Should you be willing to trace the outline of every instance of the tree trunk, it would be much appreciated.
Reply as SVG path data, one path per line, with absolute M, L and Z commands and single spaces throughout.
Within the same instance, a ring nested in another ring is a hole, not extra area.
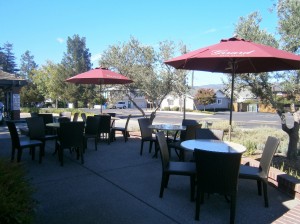
M 282 124 L 282 130 L 286 132 L 288 134 L 289 138 L 288 148 L 287 153 L 287 158 L 290 160 L 297 160 L 297 155 L 299 136 L 299 124 L 300 112 L 298 111 L 293 114 L 294 120 L 294 125 L 292 128 L 288 128 L 286 124 L 286 120 L 285 115 L 284 113 L 277 113 L 280 115 Z
M 142 114 L 143 118 L 144 117 L 146 116 L 144 110 L 137 105 L 133 99 L 129 94 L 126 94 L 128 98 L 133 104 Z

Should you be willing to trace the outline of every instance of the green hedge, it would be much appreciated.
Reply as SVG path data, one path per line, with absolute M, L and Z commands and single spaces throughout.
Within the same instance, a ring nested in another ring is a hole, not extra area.
M 28 181 L 25 177 L 25 173 L 24 168 L 20 164 L 8 162 L 9 161 L 0 160 L 0 223 L 11 224 L 26 224 L 32 223 L 34 216 L 34 211 L 36 203 L 32 198 L 33 190 Z

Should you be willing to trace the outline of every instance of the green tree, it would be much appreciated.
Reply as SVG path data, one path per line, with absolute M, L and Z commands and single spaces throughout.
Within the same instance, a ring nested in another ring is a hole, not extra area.
M 203 105 L 204 105 L 204 110 L 205 112 L 205 107 L 210 104 L 215 103 L 216 99 L 216 95 L 214 90 L 212 89 L 200 88 L 202 89 L 198 89 L 197 93 L 195 94 L 194 98 L 197 102 L 198 104 Z
M 278 30 L 283 47 L 286 50 L 295 53 L 300 53 L 300 29 L 299 25 L 300 21 L 300 2 L 295 0 L 278 0 L 277 7 L 277 14 L 279 19 L 278 26 Z M 289 142 L 287 156 L 290 159 L 297 159 L 297 154 L 299 138 L 299 133 L 300 111 L 296 111 L 296 108 L 294 107 L 295 103 L 299 104 L 300 96 L 300 87 L 299 83 L 300 75 L 300 71 L 288 71 L 290 72 L 285 72 L 281 75 L 283 78 L 282 86 L 288 94 L 289 99 L 295 102 L 291 104 L 292 112 L 294 112 L 294 126 L 290 128 L 287 127 L 284 113 L 280 113 L 282 122 L 282 130 L 286 132 L 289 136 Z
M 22 56 L 21 54 L 21 61 L 20 59 L 21 64 L 19 73 L 22 78 L 29 80 L 31 80 L 31 79 L 34 74 L 34 70 L 38 68 L 38 66 L 35 62 L 34 60 L 34 56 L 32 55 L 31 55 L 30 51 L 27 50 Z
M 56 107 L 57 107 L 57 102 L 60 101 L 66 102 L 66 97 L 64 93 L 64 88 L 66 84 L 64 80 L 65 80 L 63 76 L 61 76 L 61 71 L 63 70 L 63 66 L 60 64 L 56 64 L 50 61 L 46 61 L 48 62 L 40 68 L 36 70 L 35 75 L 34 77 L 33 75 L 33 82 L 37 88 L 38 92 L 46 99 L 50 99 L 54 102 L 56 103 Z
M 0 68 L 4 71 L 13 74 L 14 74 L 19 70 L 16 68 L 15 57 L 13 51 L 13 44 L 6 42 L 0 50 Z
M 120 85 L 116 91 L 120 94 L 125 94 L 137 109 L 145 116 L 144 110 L 135 103 L 134 98 L 138 96 L 145 96 L 149 102 L 153 103 L 156 107 L 154 114 L 160 106 L 163 99 L 173 91 L 176 92 L 181 91 L 185 88 L 180 89 L 186 74 L 184 71 L 179 71 L 168 67 L 162 62 L 172 57 L 182 49 L 180 44 L 178 45 L 170 41 L 160 42 L 157 50 L 150 46 L 141 44 L 138 40 L 131 36 L 130 41 L 117 45 L 110 46 L 103 54 L 99 64 L 100 66 L 107 67 L 133 80 L 133 83 L 129 85 Z
M 90 60 L 91 54 L 86 46 L 86 39 L 78 36 L 80 35 L 74 35 L 72 38 L 68 36 L 67 45 L 67 52 L 65 52 L 61 63 L 62 65 L 60 71 L 62 76 L 64 80 L 70 77 L 87 71 L 91 69 L 92 65 Z M 63 87 L 66 100 L 73 103 L 76 108 L 79 100 L 85 102 L 89 101 L 94 94 L 94 90 L 95 86 L 93 85 L 77 85 L 70 83 L 65 83 L 64 87 Z
M 21 57 L 21 62 L 20 73 L 19 71 L 20 76 L 28 81 L 28 85 L 22 87 L 20 94 L 21 105 L 26 106 L 30 106 L 34 105 L 38 102 L 42 102 L 44 101 L 44 97 L 39 93 L 37 87 L 32 81 L 33 77 L 34 77 L 34 73 L 38 66 L 37 65 L 34 60 L 34 56 L 29 53 L 31 52 L 27 50 Z
M 237 88 L 249 88 L 254 94 L 260 98 L 262 102 L 269 103 L 276 109 L 282 123 L 282 130 L 286 132 L 289 136 L 289 144 L 287 154 L 288 159 L 297 159 L 297 144 L 299 140 L 299 124 L 300 112 L 294 113 L 294 127 L 287 129 L 285 115 L 277 102 L 272 90 L 273 85 L 275 80 L 280 83 L 283 88 L 285 83 L 289 83 L 293 82 L 292 86 L 297 90 L 297 73 L 289 72 L 278 72 L 276 73 L 240 74 L 236 76 L 235 82 Z M 245 18 L 241 17 L 235 28 L 235 32 L 239 37 L 259 43 L 271 46 L 278 48 L 279 44 L 272 34 L 267 33 L 266 31 L 260 29 L 260 23 L 262 20 L 259 14 L 256 12 L 251 14 Z M 286 3 L 287 5 L 280 5 L 280 10 L 288 10 L 288 6 L 287 2 L 292 2 L 290 1 L 280 1 L 280 3 Z M 297 91 L 291 92 L 290 97 L 296 99 Z M 297 13 L 291 14 L 288 12 L 289 16 L 296 16 L 295 20 L 296 22 L 298 17 Z M 279 16 L 279 25 L 285 17 Z M 284 79 L 288 77 L 288 82 L 284 82 Z M 286 27 L 292 28 L 292 25 Z M 281 40 L 286 40 L 289 38 L 285 38 Z M 280 25 L 278 29 L 282 29 Z M 283 46 L 287 46 L 286 42 Z M 297 12 L 299 12 L 300 8 L 299 7 Z

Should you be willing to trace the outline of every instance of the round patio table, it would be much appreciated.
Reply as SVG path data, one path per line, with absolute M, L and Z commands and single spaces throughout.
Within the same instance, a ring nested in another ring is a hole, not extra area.
M 240 144 L 232 142 L 227 141 L 215 140 L 194 139 L 192 140 L 187 140 L 182 142 L 181 145 L 185 150 L 190 150 L 194 151 L 195 148 L 204 150 L 209 151 L 221 152 L 234 153 L 242 153 L 246 151 L 246 147 Z

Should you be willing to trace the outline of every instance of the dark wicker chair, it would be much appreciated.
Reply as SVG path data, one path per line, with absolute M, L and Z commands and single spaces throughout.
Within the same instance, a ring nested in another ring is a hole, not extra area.
M 130 121 L 131 115 L 132 114 L 129 114 L 126 121 L 125 127 L 112 127 L 112 139 L 115 140 L 115 132 L 118 131 L 122 132 L 125 142 L 127 142 L 128 141 L 129 133 L 127 129 L 128 129 L 129 119 Z
M 196 129 L 195 135 L 195 139 L 210 139 L 219 140 L 223 140 L 224 132 L 223 130 L 212 129 L 202 128 L 200 129 Z
M 246 165 L 241 165 L 240 167 L 239 178 L 244 179 L 249 179 L 256 180 L 257 182 L 258 194 L 262 196 L 262 191 L 261 189 L 263 185 L 264 203 L 265 207 L 269 207 L 268 198 L 268 193 L 267 189 L 268 183 L 268 176 L 271 163 L 273 157 L 275 152 L 277 149 L 280 142 L 280 140 L 274 137 L 270 136 L 267 139 L 260 162 L 259 167 L 254 167 Z
M 70 122 L 71 121 L 69 117 L 59 117 L 58 120 L 59 123 Z
M 38 140 L 43 142 L 43 149 L 45 149 L 45 147 L 46 141 L 51 140 L 55 140 L 55 148 L 56 146 L 56 141 L 58 136 L 55 134 L 46 134 L 44 126 L 44 122 L 42 117 L 29 117 L 31 118 L 26 118 L 26 120 L 29 132 L 29 138 L 32 140 Z M 42 155 L 44 156 L 45 152 L 43 151 Z
M 83 135 L 84 133 L 84 122 L 61 122 L 60 125 L 58 139 L 57 143 L 58 147 L 58 155 L 61 166 L 63 166 L 64 163 L 63 158 L 63 151 L 64 149 L 68 149 L 72 150 L 75 149 L 77 154 L 77 159 L 81 158 L 81 162 L 83 165 L 84 161 L 83 155 L 84 141 Z
M 111 136 L 111 116 L 109 115 L 94 115 L 100 118 L 99 123 L 99 135 L 100 139 L 102 139 L 106 140 L 108 144 L 110 144 Z
M 75 112 L 73 116 L 72 122 L 73 120 L 73 122 L 77 122 L 78 121 L 79 113 L 77 112 Z
M 6 123 L 8 127 L 10 133 L 12 145 L 12 148 L 11 161 L 14 161 L 15 153 L 16 149 L 17 151 L 17 162 L 21 162 L 22 152 L 24 148 L 29 148 L 33 161 L 35 158 L 35 148 L 38 147 L 39 147 L 40 151 L 39 152 L 39 163 L 43 162 L 42 161 L 42 155 L 44 150 L 43 146 L 43 142 L 38 140 L 30 140 L 26 139 L 24 140 L 20 140 L 19 136 L 15 123 L 10 121 L 7 121 Z
M 158 132 L 156 135 L 160 149 L 160 152 L 162 164 L 162 174 L 160 191 L 159 195 L 162 199 L 164 190 L 168 185 L 169 177 L 171 175 L 178 175 L 189 176 L 190 178 L 190 187 L 191 193 L 190 198 L 192 202 L 194 199 L 196 171 L 196 164 L 193 162 L 176 162 L 170 161 L 169 153 L 166 138 L 163 132 Z
M 184 161 L 185 159 L 185 151 L 180 145 L 182 141 L 188 140 L 195 139 L 195 135 L 196 129 L 200 129 L 202 125 L 202 124 L 197 123 L 197 124 L 186 125 L 186 130 L 183 132 L 181 132 L 179 141 L 175 141 L 168 143 L 168 145 L 169 149 L 170 149 L 174 148 L 177 155 L 180 161 Z
M 155 136 L 153 136 L 152 128 L 151 130 L 148 126 L 151 125 L 150 119 L 148 118 L 139 118 L 138 121 L 141 133 L 141 142 L 140 155 L 142 155 L 143 151 L 144 142 L 149 142 L 149 152 L 150 154 L 152 150 L 152 146 L 154 142 L 155 144 L 155 151 L 157 148 L 157 140 Z
M 81 113 L 81 117 L 83 122 L 86 122 L 87 118 L 86 113 Z
M 236 201 L 238 186 L 238 180 L 239 170 L 241 159 L 242 153 L 228 153 L 200 150 L 202 149 L 195 149 L 194 153 L 197 169 L 197 185 L 196 202 L 196 206 L 195 219 L 199 221 L 200 211 L 200 204 L 203 203 L 204 197 L 204 193 L 208 193 L 210 194 L 217 193 L 222 194 L 229 198 L 230 204 L 230 224 L 235 222 Z
M 88 116 L 86 120 L 85 126 L 85 130 L 84 135 L 85 144 L 84 151 L 87 147 L 87 143 L 88 139 L 94 139 L 95 149 L 96 150 L 97 150 L 97 146 L 99 139 L 99 122 L 100 118 L 96 116 Z
M 61 117 L 68 117 L 71 121 L 72 113 L 73 112 L 66 111 L 64 112 L 60 112 L 59 115 Z
M 46 126 L 46 124 L 51 123 L 55 122 L 54 121 L 53 116 L 53 114 L 49 114 L 51 113 L 47 114 L 38 114 L 38 116 L 43 118 L 44 122 L 44 126 L 46 131 L 46 134 L 55 134 L 54 130 L 52 129 L 54 128 L 50 128 Z

